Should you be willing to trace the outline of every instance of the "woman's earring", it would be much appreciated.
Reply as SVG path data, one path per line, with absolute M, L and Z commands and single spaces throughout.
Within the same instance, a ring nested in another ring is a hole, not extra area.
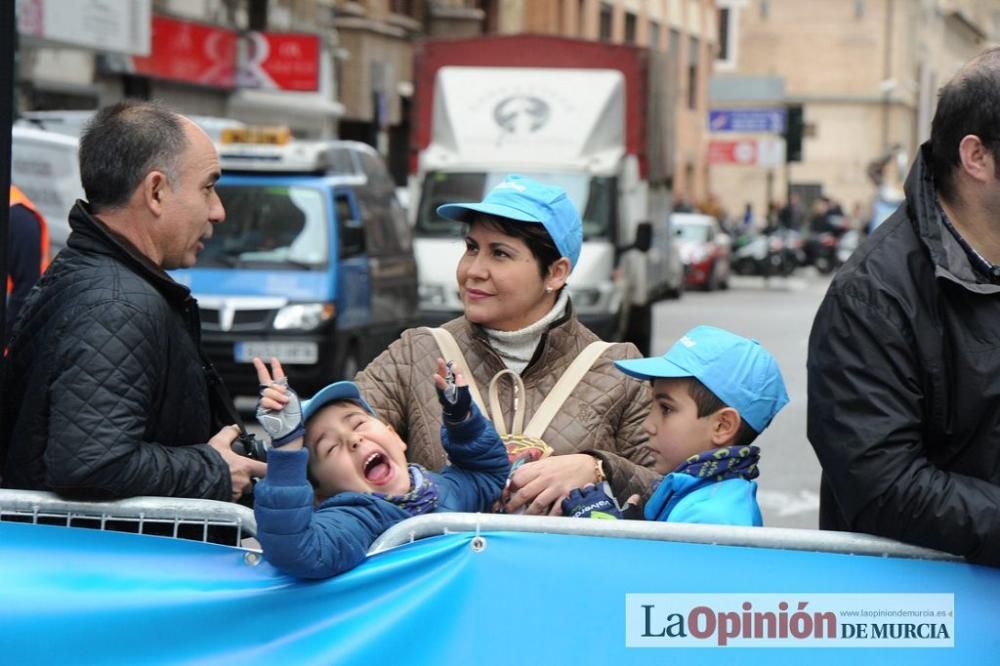
M 549 286 L 547 286 L 545 287 L 545 291 L 547 294 L 553 292 L 553 288 Z

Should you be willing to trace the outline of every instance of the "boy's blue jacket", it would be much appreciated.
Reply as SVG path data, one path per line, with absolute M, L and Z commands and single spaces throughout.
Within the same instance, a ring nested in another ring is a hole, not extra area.
M 267 475 L 255 487 L 255 510 L 258 535 L 266 560 L 283 572 L 302 578 L 329 578 L 361 564 L 374 540 L 389 527 L 410 517 L 409 513 L 396 505 L 368 494 L 345 492 L 326 499 L 318 507 L 314 505 L 314 490 L 306 475 L 308 450 L 286 451 L 275 449 L 269 453 Z M 436 512 L 447 511 L 476 512 L 489 511 L 499 498 L 510 470 L 506 449 L 490 422 L 485 419 L 473 402 L 471 417 L 459 425 L 446 425 L 441 428 L 442 443 L 451 463 L 438 473 L 427 472 L 439 489 L 440 501 Z
M 756 499 L 756 481 L 736 477 L 717 482 L 710 478 L 701 478 L 682 473 L 671 473 L 664 478 L 645 505 L 644 513 L 645 519 L 667 522 L 739 525 L 746 526 L 760 526 L 764 523 Z

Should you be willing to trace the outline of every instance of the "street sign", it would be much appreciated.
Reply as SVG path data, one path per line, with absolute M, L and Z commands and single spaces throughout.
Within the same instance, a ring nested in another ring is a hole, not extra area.
M 744 140 L 713 140 L 709 142 L 708 151 L 708 164 L 725 164 L 752 165 L 756 163 L 757 157 L 757 144 L 755 140 L 748 139 Z
M 777 166 L 784 163 L 785 152 L 783 140 L 769 137 L 728 140 L 710 140 L 708 147 L 708 164 L 723 164 L 747 166 Z
M 730 109 L 709 109 L 709 132 L 773 133 L 778 134 L 784 133 L 786 121 L 786 112 L 784 108 L 734 108 Z

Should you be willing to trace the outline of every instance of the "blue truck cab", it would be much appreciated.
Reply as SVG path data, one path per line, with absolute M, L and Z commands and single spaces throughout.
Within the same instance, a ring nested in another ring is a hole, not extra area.
M 224 174 L 216 186 L 226 211 L 226 221 L 216 226 L 193 268 L 172 272 L 175 279 L 191 288 L 200 305 L 203 347 L 234 395 L 257 395 L 257 382 L 251 359 L 276 357 L 282 362 L 294 388 L 308 397 L 327 383 L 352 376 L 416 321 L 417 277 L 410 227 L 395 194 L 393 182 L 376 152 L 366 144 L 345 141 L 295 142 L 286 135 L 249 128 L 223 133 L 219 151 Z

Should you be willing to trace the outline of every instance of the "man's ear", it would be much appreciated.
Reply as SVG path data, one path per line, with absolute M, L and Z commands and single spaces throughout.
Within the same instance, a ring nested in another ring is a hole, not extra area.
M 994 174 L 999 165 L 995 164 L 992 153 L 984 143 L 981 138 L 975 135 L 965 135 L 959 145 L 959 160 L 962 170 L 978 182 L 985 183 L 990 181 L 994 178 Z M 992 170 L 989 168 L 992 163 Z
M 142 181 L 140 188 L 142 192 L 143 202 L 146 206 L 157 218 L 163 214 L 163 206 L 165 197 L 168 193 L 169 186 L 165 173 L 155 170 L 151 170 Z
M 549 266 L 549 272 L 544 281 L 546 287 L 550 287 L 553 291 L 557 291 L 564 286 L 571 271 L 571 267 L 569 259 L 565 257 L 561 257 Z
M 741 418 L 739 412 L 735 409 L 731 407 L 724 407 L 711 415 L 711 438 L 713 447 L 720 447 L 733 445 L 741 425 Z

